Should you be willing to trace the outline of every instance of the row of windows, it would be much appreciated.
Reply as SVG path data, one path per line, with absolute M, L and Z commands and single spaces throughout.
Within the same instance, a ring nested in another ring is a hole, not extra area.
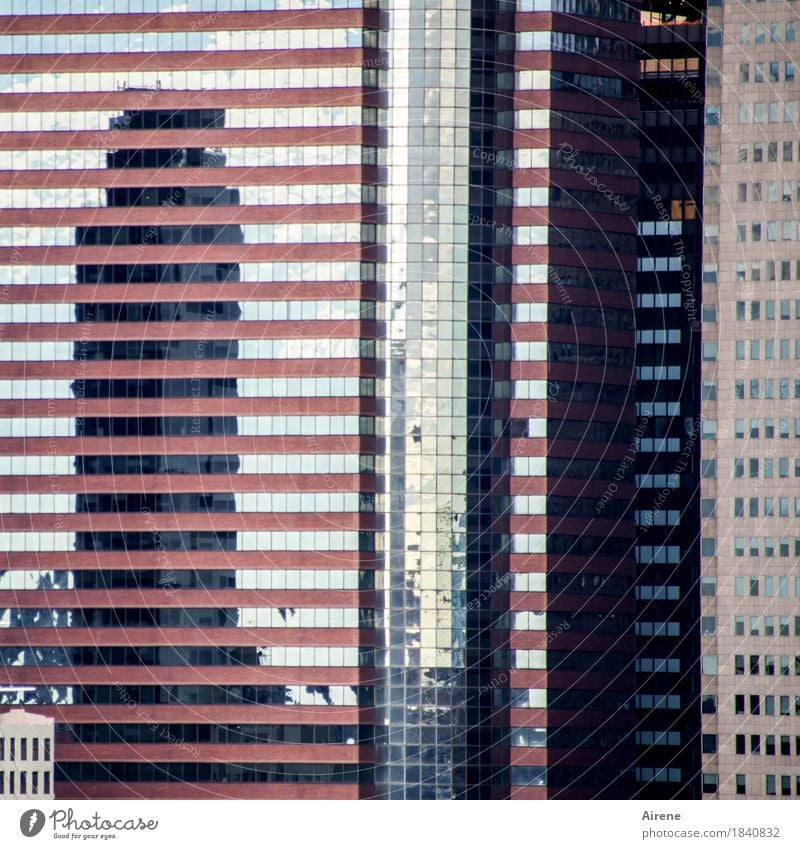
M 680 673 L 680 658 L 636 658 L 634 662 L 634 671 L 642 673 Z M 637 706 L 646 707 L 643 704 Z
M 756 557 L 763 555 L 769 557 L 775 556 L 790 557 L 790 539 L 769 537 L 734 537 L 734 556 L 740 557 L 745 556 L 745 550 L 749 556 Z M 793 542 L 794 556 L 800 556 L 800 537 L 795 537 Z
M 370 301 L 346 300 L 265 300 L 234 302 L 240 311 L 238 321 L 303 321 L 375 319 L 375 303 Z M 190 304 L 99 304 L 90 306 L 88 314 L 93 316 L 93 321 L 111 321 L 206 320 L 218 318 L 214 311 L 219 302 L 201 302 Z M 67 303 L 0 303 L 0 323 L 68 323 L 76 320 L 74 305 Z M 142 308 L 137 313 L 136 307 Z
M 177 569 L 161 570 L 35 570 L 5 571 L 0 577 L 0 590 L 119 589 L 159 589 L 172 590 L 185 588 L 216 589 L 322 590 L 360 590 L 373 588 L 374 583 L 372 571 L 335 569 L 251 569 L 239 570 L 229 569 L 187 570 Z
M 739 43 L 744 44 L 752 43 L 756 44 L 790 42 L 794 42 L 796 34 L 796 21 L 779 21 L 768 24 L 764 23 L 741 23 Z
M 309 29 L 287 30 L 199 30 L 160 32 L 131 32 L 11 35 L 0 36 L 0 53 L 7 55 L 122 53 L 203 51 L 301 49 L 360 47 L 364 46 L 377 47 L 377 32 L 355 28 Z
M 736 241 L 741 243 L 749 241 L 753 242 L 782 240 L 783 241 L 795 240 L 799 231 L 794 219 L 778 221 L 754 222 L 749 224 L 739 222 L 736 226 Z
M 736 321 L 757 321 L 763 318 L 767 320 L 775 320 L 777 316 L 782 320 L 790 320 L 792 316 L 792 299 L 786 299 L 776 300 L 771 299 L 763 301 L 758 300 L 748 301 L 736 301 L 734 305 L 734 316 Z M 800 300 L 794 300 L 794 319 L 800 319 Z M 745 340 L 740 340 L 739 344 L 743 346 Z M 762 302 L 764 307 L 762 316 Z M 749 303 L 749 311 L 747 308 Z
M 735 694 L 734 699 L 734 714 L 743 716 L 747 711 L 751 715 L 761 715 L 763 706 L 763 714 L 770 716 L 778 715 L 785 716 L 791 715 L 791 697 L 787 695 L 776 696 L 770 695 L 762 697 L 758 695 L 749 695 L 747 701 L 749 705 L 749 711 L 745 710 L 746 698 L 745 694 Z M 800 717 L 800 696 L 794 696 L 794 714 Z
M 552 749 L 594 749 L 609 750 L 615 748 L 627 738 L 626 732 L 615 729 L 566 728 L 522 727 L 506 729 L 498 726 L 493 728 L 493 741 L 495 745 L 531 748 L 543 748 L 548 746 Z
M 372 496 L 351 492 L 288 493 L 278 492 L 248 492 L 244 493 L 180 493 L 143 495 L 134 493 L 73 495 L 65 493 L 0 493 L 0 512 L 16 514 L 54 514 L 139 512 L 144 509 L 154 512 L 176 512 L 307 513 L 373 512 L 375 507 Z
M 611 76 L 604 76 L 568 71 L 546 70 L 521 70 L 513 73 L 513 78 L 510 73 L 498 75 L 498 87 L 510 89 L 512 78 L 515 91 L 530 90 L 543 90 L 581 92 L 604 98 L 631 98 L 635 92 L 633 84 L 624 78 Z
M 557 286 L 586 288 L 594 290 L 602 290 L 631 292 L 632 282 L 624 272 L 611 270 L 593 269 L 589 272 L 585 269 L 573 268 L 561 266 L 550 266 L 543 264 L 519 264 L 512 266 L 510 274 L 505 266 L 497 266 L 496 282 L 519 284 L 545 284 L 550 283 Z
M 772 102 L 763 102 L 739 103 L 738 122 L 744 124 L 753 124 L 792 122 L 796 121 L 799 111 L 800 102 L 770 101 Z M 713 155 L 709 158 L 707 154 L 708 164 L 719 164 Z M 718 113 L 715 120 L 722 121 Z
M 639 293 L 636 297 L 636 303 L 638 308 L 656 308 L 660 309 L 671 308 L 678 308 L 682 305 L 681 293 Z
M 493 702 L 496 707 L 525 708 L 547 708 L 563 710 L 600 710 L 623 711 L 630 709 L 629 694 L 621 691 L 605 690 L 601 691 L 574 689 L 565 691 L 528 688 L 516 688 L 504 689 L 497 687 L 493 690 Z
M 373 742 L 373 730 L 371 726 L 346 725 L 280 725 L 252 724 L 230 725 L 194 724 L 144 724 L 136 723 L 114 724 L 94 724 L 90 723 L 70 724 L 56 723 L 55 728 L 56 740 L 60 743 L 122 743 L 145 744 L 176 742 L 183 744 L 205 743 L 212 744 L 233 744 L 237 745 L 282 743 L 289 744 L 352 744 Z
M 658 710 L 678 710 L 681 706 L 681 699 L 679 695 L 659 694 L 639 694 L 634 696 L 634 708 L 649 710 L 653 709 Z
M 633 426 L 615 421 L 607 422 L 598 420 L 592 421 L 584 421 L 567 419 L 513 418 L 512 419 L 498 420 L 495 435 L 500 436 L 506 433 L 511 439 L 545 437 L 558 438 L 563 440 L 586 441 L 630 441 L 634 435 Z
M 578 151 L 567 144 L 553 152 L 552 167 L 564 169 L 589 175 L 593 173 L 603 173 L 620 176 L 635 176 L 638 172 L 638 161 L 625 157 Z M 524 115 L 527 110 L 519 110 L 516 115 Z
M 282 705 L 327 707 L 350 706 L 372 706 L 374 702 L 374 689 L 367 686 L 346 686 L 322 684 L 307 686 L 288 684 L 260 685 L 179 685 L 165 686 L 118 684 L 117 685 L 59 686 L 25 686 L 23 694 L 25 704 L 123 704 L 152 705 L 171 704 L 194 705 Z M 0 704 L 14 704 L 18 694 L 0 692 Z
M 354 106 L 310 106 L 298 107 L 233 108 L 225 111 L 225 127 L 239 129 L 254 128 L 337 126 L 378 126 L 378 112 L 377 108 Z M 0 123 L 10 132 L 45 132 L 58 131 L 71 132 L 108 130 L 119 117 L 119 112 L 104 111 L 65 111 L 59 112 L 0 112 Z M 162 76 L 164 72 L 155 72 Z
M 612 329 L 634 329 L 635 325 L 634 311 L 630 309 L 621 309 L 597 308 L 597 306 L 567 305 L 550 303 L 548 307 L 548 319 L 549 323 L 597 327 Z
M 633 348 L 621 348 L 596 345 L 579 345 L 563 342 L 503 342 L 495 344 L 494 360 L 534 361 L 567 362 L 589 363 L 614 367 L 625 367 L 633 365 L 635 354 Z
M 662 437 L 660 438 L 637 438 L 636 443 L 636 448 L 639 453 L 654 453 L 677 452 L 681 450 L 681 440 L 677 438 L 672 438 Z M 644 378 L 638 375 L 639 379 L 644 379 Z M 665 379 L 661 376 L 659 379 Z M 671 379 L 679 379 L 675 377 Z
M 546 655 L 546 651 L 542 650 L 532 650 L 524 649 L 511 651 L 497 650 L 493 651 L 493 662 L 496 667 L 508 669 L 540 670 L 547 668 Z
M 0 200 L 6 208 L 87 208 L 141 206 L 197 207 L 202 206 L 245 206 L 345 204 L 377 203 L 378 191 L 375 186 L 349 184 L 313 185 L 295 185 L 274 186 L 200 187 L 180 188 L 162 187 L 132 188 L 45 188 L 0 190 Z M 144 157 L 140 161 L 146 162 L 148 158 Z
M 677 731 L 635 731 L 635 741 L 637 745 L 658 746 L 681 746 L 681 734 Z
M 765 576 L 761 575 L 746 578 L 739 576 L 734 577 L 734 588 L 735 596 L 740 597 L 747 596 L 756 597 L 760 596 L 760 587 L 763 587 L 763 595 L 769 597 L 777 596 L 786 597 L 790 595 L 789 590 L 793 580 L 788 576 Z M 795 577 L 793 581 L 795 597 L 800 597 L 800 577 Z
M 737 150 L 737 160 L 741 165 L 750 162 L 757 164 L 765 162 L 776 162 L 780 161 L 791 162 L 795 160 L 795 141 L 739 143 Z M 800 143 L 797 143 L 797 158 L 800 159 Z
M 23 736 L 18 739 L 14 736 L 1 736 L 0 741 L 0 762 L 7 760 L 11 762 L 28 761 L 51 760 L 51 741 L 47 739 L 40 740 L 37 736 L 30 739 Z
M 672 489 L 676 489 L 680 487 L 680 476 L 675 472 L 670 474 L 651 474 L 635 475 L 635 481 L 637 488 L 646 489 L 658 489 L 663 488 Z
M 74 467 L 78 474 L 254 474 L 344 474 L 375 473 L 375 456 L 366 454 L 306 454 L 286 453 L 280 454 L 207 455 L 79 455 L 74 458 Z M 57 455 L 11 457 L 10 474 L 53 474 L 39 470 L 49 466 L 46 459 L 57 456 L 58 469 L 63 469 L 70 464 L 70 458 Z M 0 468 L 9 469 L 8 465 Z
M 358 281 L 375 281 L 377 264 L 352 262 L 271 262 L 231 264 L 227 263 L 167 264 L 160 265 L 145 263 L 100 266 L 82 265 L 26 265 L 21 263 L 0 266 L 0 285 L 45 285 L 100 282 L 109 283 L 151 283 L 280 282 L 349 282 L 354 292 Z
M 766 378 L 762 380 L 754 378 L 747 381 L 749 399 L 760 399 L 773 400 L 777 398 L 784 400 L 791 398 L 800 398 L 800 379 L 778 378 L 780 379 Z M 736 378 L 734 384 L 734 399 L 739 400 L 745 400 L 745 379 Z M 751 352 L 755 354 L 759 352 L 758 346 L 754 347 L 751 342 Z M 752 359 L 758 359 L 754 355 Z
M 160 782 L 201 784 L 210 782 L 235 783 L 320 783 L 373 784 L 372 767 L 348 764 L 278 763 L 210 763 L 194 762 L 184 763 L 107 762 L 93 761 L 89 762 L 67 762 L 57 764 L 55 778 L 56 782 L 116 782 L 128 785 L 138 782 Z
M 341 435 L 371 435 L 375 433 L 374 417 L 325 415 L 321 416 L 282 416 L 198 417 L 131 418 L 84 420 L 84 433 L 98 435 L 168 435 L 179 436 L 221 434 L 235 436 L 318 436 Z M 56 417 L 0 418 L 0 437 L 72 437 L 77 435 L 76 419 Z
M 749 754 L 753 755 L 780 756 L 792 756 L 791 735 L 766 735 L 754 734 L 749 736 Z M 735 754 L 748 754 L 746 744 L 748 735 L 736 734 L 734 741 Z M 795 736 L 794 755 L 800 755 L 800 736 Z
M 601 575 L 585 573 L 548 573 L 532 572 L 530 573 L 509 573 L 510 581 L 509 589 L 514 592 L 542 592 L 593 595 L 617 595 L 624 594 L 628 587 L 628 580 L 617 576 Z
M 759 498 L 747 498 L 748 505 L 747 516 L 756 517 L 760 515 L 767 517 L 780 516 L 778 517 L 800 516 L 800 498 L 793 499 L 782 497 L 764 497 L 763 502 L 763 513 L 759 513 Z M 745 498 L 734 498 L 733 518 L 745 517 Z
M 34 648 L 10 646 L 0 648 L 0 658 L 6 666 L 22 665 L 34 663 L 41 666 L 198 666 L 353 667 L 373 665 L 373 650 L 348 647 L 278 647 L 274 646 L 264 647 L 203 648 L 192 646 L 144 646 L 68 647 L 53 645 Z
M 501 615 L 496 622 L 494 627 L 503 630 L 543 631 L 547 629 L 546 621 L 547 617 L 545 613 L 541 611 L 524 611 L 513 611 Z M 544 652 L 541 652 L 535 656 L 544 664 Z M 530 667 L 533 668 L 544 668 L 543 667 Z M 499 663 L 496 665 L 503 665 Z
M 789 676 L 793 665 L 795 676 L 800 675 L 800 655 L 787 656 L 763 655 L 763 674 L 767 676 Z M 761 675 L 761 655 L 750 655 L 746 661 L 746 655 L 734 655 L 734 669 L 735 675 L 746 675 L 746 669 L 749 675 Z
M 640 344 L 676 344 L 681 342 L 681 329 L 675 329 L 673 330 L 641 330 L 636 332 L 636 341 Z
M 0 247 L 80 246 L 87 245 L 199 245 L 222 244 L 292 244 L 376 242 L 378 225 L 355 222 L 318 222 L 312 223 L 221 225 L 145 226 L 47 227 L 0 227 Z
M 126 88 L 142 89 L 214 91 L 227 90 L 281 90 L 303 88 L 323 88 L 377 86 L 377 70 L 352 66 L 339 67 L 319 67 L 180 71 L 161 69 L 152 71 L 74 72 L 7 73 L 0 75 L 0 93 L 9 94 L 108 92 L 119 91 L 121 79 L 124 75 Z
M 60 399 L 71 398 L 74 390 L 76 398 L 226 397 L 345 397 L 374 395 L 374 379 L 349 377 L 309 377 L 305 378 L 231 378 L 207 379 L 195 378 L 164 380 L 86 380 L 73 383 L 68 380 L 0 380 L 0 399 Z
M 669 637 L 675 637 L 680 636 L 680 622 L 665 622 L 637 621 L 634 625 L 634 633 L 639 636 L 658 637 L 666 636 Z
M 714 793 L 718 792 L 719 781 L 717 773 L 702 773 L 702 793 Z M 776 783 L 777 775 L 767 773 L 764 777 L 764 791 L 767 796 L 777 796 Z M 780 775 L 780 796 L 792 796 L 792 775 Z M 735 774 L 736 795 L 747 795 L 747 776 L 743 774 Z M 800 776 L 795 776 L 796 792 L 800 797 Z
M 375 341 L 343 338 L 291 338 L 232 341 L 203 341 L 191 340 L 164 342 L 150 340 L 76 343 L 80 346 L 77 351 L 73 342 L 0 342 L 0 360 L 7 362 L 65 361 L 114 360 L 145 361 L 149 360 L 250 359 L 346 359 L 375 358 Z
M 637 134 L 638 124 L 627 118 L 577 112 L 563 111 L 553 108 L 550 112 L 549 129 L 586 133 L 594 137 L 633 138 Z
M 635 369 L 637 380 L 648 381 L 683 380 L 685 376 L 682 366 L 637 366 Z
M 744 183 L 737 183 L 737 202 L 744 203 L 748 202 L 748 194 L 750 202 L 791 202 L 795 200 L 800 200 L 800 181 L 783 180 L 779 181 Z
M 683 268 L 685 261 L 683 257 L 675 256 L 669 257 L 639 257 L 637 261 L 637 270 L 641 272 L 678 272 Z M 668 306 L 663 301 L 668 300 L 669 296 L 661 295 L 662 301 L 661 306 Z M 677 292 L 674 297 L 680 297 Z M 660 306 L 654 302 L 653 306 Z
M 176 608 L 138 609 L 117 607 L 113 608 L 52 608 L 45 609 L 9 608 L 0 612 L 0 628 L 84 628 L 88 627 L 119 628 L 162 628 L 166 627 L 209 628 L 327 628 L 336 629 L 345 628 L 374 627 L 372 611 L 353 608 L 231 608 L 223 609 L 182 607 Z M 265 665 L 295 665 L 285 659 L 298 650 L 271 648 L 260 653 Z M 338 665 L 334 658 L 331 665 Z
M 575 189 L 567 189 L 553 186 L 549 188 L 537 187 L 521 187 L 508 191 L 497 190 L 496 197 L 499 206 L 536 207 L 552 206 L 567 209 L 577 209 L 603 212 L 608 210 L 609 199 L 617 203 L 623 211 L 633 206 L 636 198 L 629 195 L 614 194 L 612 198 L 598 191 L 586 191 Z
M 752 65 L 752 83 L 762 83 L 766 82 L 775 83 L 782 81 L 789 82 L 795 80 L 795 64 L 790 61 L 772 61 L 768 62 L 757 62 Z M 751 64 L 742 62 L 739 66 L 739 83 L 747 83 L 751 81 Z
M 160 540 L 154 540 L 154 533 L 85 533 L 80 536 L 80 550 L 105 551 L 153 551 L 159 544 L 166 550 L 200 550 L 217 551 L 226 550 L 249 551 L 354 551 L 374 549 L 373 534 L 354 531 L 242 531 L 238 532 L 186 532 L 182 533 L 166 532 L 160 534 Z M 72 551 L 76 549 L 76 534 L 59 532 L 0 532 L 0 551 L 16 552 L 55 551 Z
M 581 54 L 579 55 L 608 58 L 630 61 L 638 60 L 639 53 L 630 42 L 621 39 L 562 32 L 540 31 L 517 31 L 516 36 L 516 51 L 554 51 Z
M 634 776 L 636 781 L 642 783 L 676 783 L 681 782 L 681 769 L 663 767 L 659 768 L 651 767 L 637 767 L 634 771 Z
M 754 439 L 760 439 L 763 428 L 763 437 L 767 439 L 780 438 L 789 438 L 791 421 L 794 421 L 794 436 L 800 439 L 800 419 L 779 419 L 768 418 L 764 419 L 734 419 L 734 434 L 737 439 L 745 438 Z
M 548 315 L 548 304 L 544 303 L 525 302 L 523 303 L 514 303 L 512 306 L 512 320 L 516 323 L 531 323 L 546 322 Z
M 734 616 L 734 635 L 739 636 L 747 635 L 752 636 L 791 636 L 791 616 L 764 616 L 761 623 L 762 617 L 754 616 Z M 794 623 L 793 636 L 800 636 L 800 617 L 794 617 Z
M 516 399 L 544 399 L 548 397 L 548 392 L 549 386 L 547 381 L 543 380 L 516 380 L 511 382 L 512 397 Z M 504 381 L 496 381 L 494 385 L 494 390 L 495 398 L 501 398 L 508 397 L 508 392 Z
M 16 792 L 24 798 L 29 798 L 26 794 L 31 793 L 34 797 L 40 793 L 51 794 L 51 771 L 32 771 L 27 769 L 22 771 L 9 771 L 7 783 L 4 770 L 0 770 L 0 795 L 9 794 L 7 798 L 16 798 Z
M 747 460 L 747 477 L 753 479 L 759 478 L 762 472 L 764 478 L 770 479 L 775 477 L 782 478 L 789 478 L 790 457 L 764 457 L 762 463 L 760 458 L 749 458 L 733 458 L 733 478 L 745 478 L 745 459 Z M 795 473 L 797 474 L 799 466 L 795 462 Z
M 270 167 L 356 165 L 377 164 L 377 148 L 357 145 L 297 145 L 292 147 L 259 146 L 251 147 L 218 147 L 212 151 L 188 147 L 181 149 L 155 149 L 152 153 L 166 153 L 178 158 L 175 165 L 188 168 L 189 156 L 203 156 L 197 166 L 208 168 L 215 162 L 232 167 Z M 148 155 L 151 149 L 120 150 L 71 148 L 67 149 L 7 150 L 0 152 L 0 169 L 5 170 L 85 170 L 108 169 L 110 157 L 115 164 L 121 156 Z M 182 189 L 189 195 L 193 192 L 208 191 L 206 187 L 193 186 Z M 103 206 L 106 189 L 94 189 L 94 193 L 102 193 L 103 202 L 81 204 L 91 206 Z M 14 198 L 13 191 L 4 188 L 2 198 Z M 131 158 L 124 158 L 124 167 L 130 167 Z M 277 190 L 277 186 L 266 187 Z M 301 188 L 288 186 L 284 188 Z
M 652 600 L 656 601 L 665 600 L 679 600 L 681 596 L 680 591 L 680 587 L 675 585 L 648 585 L 640 584 L 635 587 L 635 598 L 642 600 Z
M 315 10 L 361 8 L 377 8 L 375 0 L 126 0 L 125 9 L 127 13 L 185 12 L 227 12 L 293 10 Z M 116 12 L 114 0 L 60 0 L 59 15 L 108 14 Z M 53 14 L 52 0 L 6 0 L 7 14 L 21 17 Z M 608 4 L 610 0 L 600 0 Z
M 639 23 L 639 13 L 634 5 L 613 0 L 517 0 L 516 9 L 520 12 L 552 12 L 581 17 L 583 16 Z

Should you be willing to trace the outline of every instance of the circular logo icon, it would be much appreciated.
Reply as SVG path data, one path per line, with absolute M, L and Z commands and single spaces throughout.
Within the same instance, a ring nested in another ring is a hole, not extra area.
M 20 829 L 23 835 L 27 837 L 33 837 L 39 834 L 42 830 L 45 824 L 45 815 L 41 810 L 35 809 L 30 809 L 22 814 L 20 821 Z

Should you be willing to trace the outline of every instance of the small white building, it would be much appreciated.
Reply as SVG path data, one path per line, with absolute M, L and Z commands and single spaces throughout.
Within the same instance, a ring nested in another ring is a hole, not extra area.
M 54 724 L 51 718 L 15 708 L 0 714 L 0 799 L 31 800 L 45 800 L 54 798 L 53 785 L 53 756 Z

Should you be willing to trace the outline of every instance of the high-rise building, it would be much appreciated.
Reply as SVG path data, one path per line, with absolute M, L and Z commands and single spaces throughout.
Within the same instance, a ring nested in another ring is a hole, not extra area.
M 703 709 L 703 798 L 799 797 L 800 793 L 797 675 L 800 671 L 797 558 L 800 553 L 800 538 L 794 520 L 800 513 L 797 485 L 800 467 L 795 446 L 800 433 L 800 393 L 798 323 L 800 319 L 800 261 L 797 203 L 800 198 L 800 147 L 797 140 L 798 102 L 795 59 L 796 15 L 795 3 L 712 3 L 708 10 L 704 213 L 702 387 L 703 436 L 702 451 Z
M 3 213 L 3 440 L 4 660 L 9 683 L 24 687 L 22 701 L 56 719 L 56 796 L 355 797 L 372 794 L 374 676 L 376 228 L 378 12 L 357 2 L 337 2 L 303 12 L 303 4 L 248 3 L 191 4 L 119 3 L 112 14 L 105 3 L 77 2 L 54 19 L 49 3 L 20 4 L 2 23 Z
M 0 256 L 3 335 L 0 341 L 0 460 L 2 649 L 5 702 L 55 719 L 56 797 L 623 798 L 635 794 L 635 522 L 634 277 L 637 265 L 639 8 L 616 0 L 441 1 L 314 0 L 131 0 L 111 8 L 101 0 L 75 0 L 53 17 L 49 2 L 15 1 L 1 23 Z
M 639 262 L 636 285 L 637 378 L 637 466 L 636 473 L 637 569 L 636 674 L 636 798 L 698 798 L 700 775 L 699 629 L 700 571 L 700 351 L 703 146 L 705 74 L 702 13 L 688 4 L 646 3 L 642 16 L 641 135 L 639 222 Z
M 12 709 L 0 714 L 0 800 L 44 800 L 53 799 L 53 748 L 54 724 L 51 718 L 18 709 Z

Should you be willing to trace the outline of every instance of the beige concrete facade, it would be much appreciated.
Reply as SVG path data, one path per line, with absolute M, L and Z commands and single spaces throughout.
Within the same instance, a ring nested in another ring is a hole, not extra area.
M 800 794 L 800 594 L 798 562 L 800 539 L 800 466 L 795 472 L 800 432 L 800 240 L 797 211 L 800 204 L 800 87 L 796 80 L 800 42 L 795 41 L 796 2 L 728 2 L 708 9 L 708 69 L 706 99 L 705 233 L 703 307 L 704 432 L 709 436 L 716 421 L 716 438 L 702 441 L 702 459 L 716 461 L 715 479 L 706 468 L 701 497 L 715 500 L 715 516 L 703 518 L 702 537 L 716 539 L 715 555 L 703 556 L 703 577 L 716 580 L 716 595 L 703 595 L 704 655 L 703 695 L 716 698 L 716 713 L 703 712 L 703 733 L 716 736 L 716 753 L 709 737 L 703 758 L 705 798 L 797 798 Z
M 0 715 L 0 799 L 17 800 L 37 799 L 42 800 L 53 799 L 53 758 L 54 724 L 51 718 L 27 712 L 21 709 L 13 709 Z

